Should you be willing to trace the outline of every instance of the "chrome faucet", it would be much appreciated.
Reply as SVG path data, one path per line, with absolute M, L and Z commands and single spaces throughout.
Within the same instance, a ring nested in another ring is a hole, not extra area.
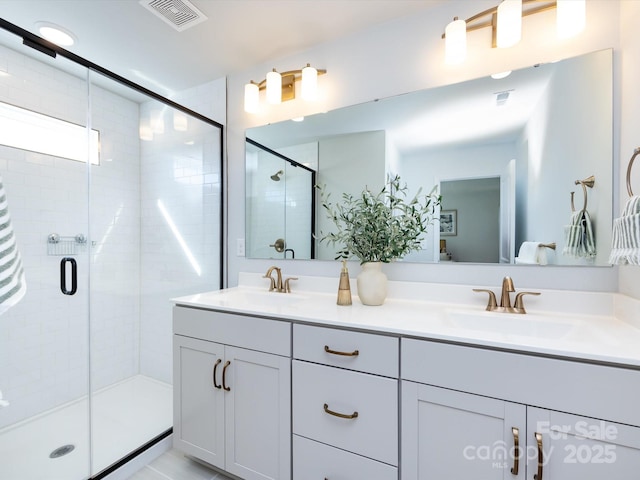
M 486 309 L 488 311 L 507 313 L 511 313 L 526 314 L 522 297 L 525 295 L 540 295 L 540 292 L 518 292 L 515 298 L 515 303 L 512 307 L 511 302 L 510 293 L 515 291 L 514 285 L 511 277 L 505 276 L 502 283 L 501 298 L 499 306 L 496 300 L 496 296 L 493 291 L 486 289 L 472 289 L 476 292 L 483 292 L 488 293 L 489 297 Z
M 289 293 L 291 292 L 290 281 L 299 279 L 296 277 L 290 277 L 283 281 L 281 268 L 274 266 L 270 266 L 263 278 L 267 278 L 270 279 L 270 283 L 269 292 Z M 274 279 L 272 275 L 273 271 L 277 272 L 276 273 L 276 279 Z

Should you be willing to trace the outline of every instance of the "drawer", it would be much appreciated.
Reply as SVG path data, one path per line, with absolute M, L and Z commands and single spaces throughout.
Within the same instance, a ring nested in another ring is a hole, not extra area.
M 285 356 L 291 356 L 291 324 L 287 322 L 194 308 L 175 306 L 173 310 L 173 329 L 176 334 L 269 353 Z
M 370 373 L 397 378 L 399 374 L 399 338 L 373 334 L 296 324 L 293 331 L 294 341 L 293 352 L 294 358 Z M 357 351 L 357 355 L 353 354 Z
M 553 358 L 411 339 L 402 339 L 402 378 L 418 382 L 559 411 L 636 426 L 640 426 L 640 410 L 638 406 L 638 387 L 640 383 L 640 370 L 603 365 Z
M 398 480 L 398 468 L 379 462 L 295 435 L 293 439 L 293 478 L 303 480 L 317 479 L 364 480 Z
M 293 378 L 293 432 L 302 436 L 386 463 L 397 466 L 398 452 L 398 380 L 294 360 L 292 364 Z M 357 411 L 355 418 L 345 418 L 337 415 L 354 416 Z

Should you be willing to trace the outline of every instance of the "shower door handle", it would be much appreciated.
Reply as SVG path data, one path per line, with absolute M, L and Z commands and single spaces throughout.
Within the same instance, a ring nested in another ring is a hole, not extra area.
M 63 294 L 68 295 L 74 295 L 77 290 L 77 264 L 74 258 L 66 257 L 61 260 L 60 267 L 60 287 Z M 69 291 L 67 288 L 67 263 L 70 263 L 71 267 L 71 288 Z

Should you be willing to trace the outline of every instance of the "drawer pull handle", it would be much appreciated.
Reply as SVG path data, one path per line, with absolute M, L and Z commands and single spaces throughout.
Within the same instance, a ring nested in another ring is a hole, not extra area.
M 218 389 L 222 388 L 221 385 L 217 384 L 216 379 L 216 373 L 218 365 L 223 361 L 219 358 L 218 358 L 214 365 L 213 372 L 213 383 L 214 387 Z
M 513 467 L 511 469 L 511 473 L 515 476 L 517 476 L 519 471 L 519 458 L 520 454 L 519 443 L 519 429 L 515 427 L 512 427 L 512 431 L 514 443 L 514 450 L 515 454 Z
M 226 373 L 227 369 L 231 363 L 230 361 L 226 361 L 224 367 L 223 366 L 222 381 L 222 386 L 225 391 L 230 391 L 230 387 L 226 386 Z
M 348 419 L 354 419 L 358 417 L 358 413 L 357 411 L 352 414 L 344 414 L 336 412 L 333 411 L 329 409 L 327 404 L 325 402 L 324 407 L 324 411 L 328 414 L 341 418 Z
M 542 434 L 535 432 L 535 436 L 537 444 L 538 455 L 538 459 L 537 474 L 532 477 L 536 480 L 543 480 L 543 470 L 544 460 L 543 447 L 543 443 Z
M 336 355 L 345 356 L 358 356 L 359 354 L 359 350 L 356 350 L 352 352 L 346 352 L 336 351 L 329 348 L 329 346 L 325 345 L 323 350 L 327 353 Z

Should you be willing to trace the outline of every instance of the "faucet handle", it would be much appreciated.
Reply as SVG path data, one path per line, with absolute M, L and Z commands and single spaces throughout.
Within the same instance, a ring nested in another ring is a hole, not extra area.
M 291 293 L 290 282 L 292 280 L 298 280 L 298 277 L 288 277 L 290 278 L 286 278 L 284 284 L 284 292 L 287 293 Z
M 473 291 L 476 292 L 485 292 L 489 294 L 488 303 L 486 309 L 488 311 L 492 311 L 496 309 L 497 307 L 497 302 L 495 294 L 493 291 L 486 289 L 475 289 L 474 287 Z
M 514 311 L 515 309 L 516 313 L 520 313 L 525 314 L 526 312 L 522 298 L 525 295 L 533 295 L 537 296 L 540 295 L 540 292 L 528 292 L 524 291 L 526 292 L 521 292 L 517 293 L 515 300 Z
M 273 277 L 266 275 L 264 275 L 263 278 L 266 278 L 270 280 L 270 283 L 269 292 L 276 290 L 276 285 L 275 280 Z

